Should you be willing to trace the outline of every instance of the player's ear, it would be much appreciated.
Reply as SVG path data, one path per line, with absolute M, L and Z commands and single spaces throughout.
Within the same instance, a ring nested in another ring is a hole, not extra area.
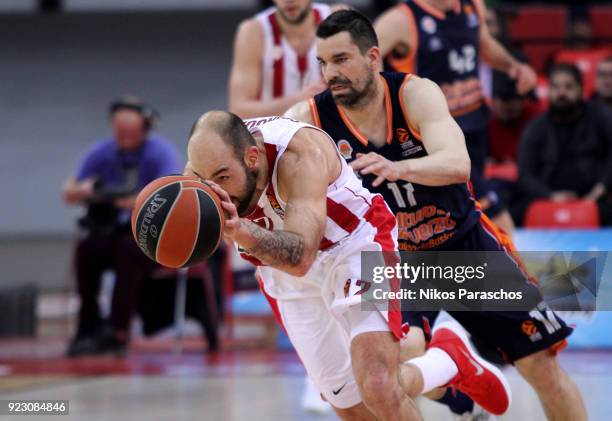
M 249 169 L 252 169 L 256 167 L 259 161 L 260 153 L 259 149 L 258 147 L 254 145 L 255 146 L 250 146 L 246 148 L 244 157 L 245 163 Z
M 370 64 L 370 67 L 375 70 L 378 70 L 382 62 L 381 59 L 380 49 L 376 46 L 372 46 L 367 52 L 366 55 Z

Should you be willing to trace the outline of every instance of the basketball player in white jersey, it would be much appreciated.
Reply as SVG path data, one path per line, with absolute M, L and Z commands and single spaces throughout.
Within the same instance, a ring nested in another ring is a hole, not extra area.
M 380 195 L 370 193 L 341 156 L 333 141 L 325 132 L 310 125 L 281 117 L 273 117 L 243 121 L 232 113 L 213 111 L 199 117 L 189 138 L 187 172 L 205 180 L 219 196 L 226 214 L 224 236 L 242 250 L 243 256 L 261 267 L 264 293 L 268 294 L 309 376 L 343 420 L 421 420 L 412 397 L 443 385 L 454 385 L 490 411 L 501 415 L 510 405 L 510 389 L 502 373 L 474 353 L 465 337 L 449 327 L 438 328 L 425 355 L 399 364 L 399 340 L 403 335 L 398 309 L 391 302 L 387 309 L 362 310 L 362 293 L 372 284 L 361 278 L 361 251 L 388 251 L 393 257 L 398 245 L 396 219 Z M 380 265 L 389 264 L 381 257 Z
M 229 110 L 243 118 L 248 118 L 281 114 L 294 104 L 310 97 L 324 90 L 326 86 L 323 82 L 316 57 L 315 44 L 315 31 L 319 22 L 324 19 L 332 12 L 347 6 L 315 3 L 310 0 L 274 0 L 276 7 L 271 7 L 241 23 L 235 36 L 233 62 L 229 84 Z

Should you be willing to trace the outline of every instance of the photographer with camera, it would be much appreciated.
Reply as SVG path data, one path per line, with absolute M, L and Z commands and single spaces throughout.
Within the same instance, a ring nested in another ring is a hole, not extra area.
M 159 177 L 180 172 L 177 151 L 170 142 L 150 133 L 158 117 L 156 111 L 137 98 L 125 97 L 110 104 L 109 117 L 113 135 L 96 143 L 83 158 L 77 173 L 67 181 L 63 189 L 63 196 L 66 204 L 86 206 L 87 214 L 78 222 L 84 233 L 76 246 L 75 255 L 76 274 L 80 303 L 78 330 L 68 349 L 68 356 L 114 352 L 122 353 L 126 348 L 131 317 L 137 306 L 143 280 L 155 269 L 156 264 L 141 253 L 130 232 L 130 215 L 137 193 L 149 182 Z M 115 278 L 109 323 L 104 322 L 100 316 L 98 302 L 102 273 L 107 270 L 113 270 Z

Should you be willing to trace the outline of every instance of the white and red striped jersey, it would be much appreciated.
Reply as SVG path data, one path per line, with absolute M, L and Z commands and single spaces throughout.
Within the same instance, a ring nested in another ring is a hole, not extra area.
M 321 80 L 322 78 L 318 62 L 316 58 L 316 46 L 314 40 L 307 54 L 301 56 L 296 53 L 282 33 L 277 19 L 275 6 L 258 13 L 255 18 L 261 24 L 264 31 L 264 51 L 262 61 L 262 80 L 259 100 L 268 100 L 296 93 L 303 87 Z M 330 8 L 327 4 L 313 3 L 312 7 L 316 25 L 330 14 Z
M 336 149 L 342 168 L 339 177 L 327 188 L 327 217 L 324 235 L 320 245 L 320 251 L 329 249 L 358 230 L 365 224 L 376 224 L 375 218 L 382 210 L 387 215 L 388 208 L 382 196 L 372 193 L 363 186 L 361 181 Z M 257 205 L 256 209 L 246 218 L 269 230 L 282 230 L 286 204 L 278 194 L 278 162 L 297 131 L 306 127 L 324 132 L 314 126 L 286 118 L 277 116 L 245 120 L 247 127 L 251 133 L 259 131 L 264 139 L 267 160 L 269 168 L 269 182 Z M 251 256 L 243 254 L 244 258 L 257 265 L 263 265 L 259 261 Z M 330 141 L 335 146 L 333 141 L 330 137 Z

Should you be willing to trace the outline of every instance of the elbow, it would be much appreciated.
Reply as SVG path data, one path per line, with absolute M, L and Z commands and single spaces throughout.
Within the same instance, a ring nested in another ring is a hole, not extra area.
M 313 249 L 304 249 L 304 253 L 291 265 L 290 274 L 297 277 L 302 277 L 306 275 L 310 270 L 315 260 L 318 253 L 318 247 Z
M 309 272 L 311 267 L 314 262 L 314 258 L 308 258 L 304 257 L 295 265 L 291 269 L 290 274 L 296 277 L 304 277 Z
M 452 167 L 454 168 L 453 175 L 454 180 L 453 180 L 456 184 L 465 183 L 469 181 L 471 176 L 471 162 L 469 156 L 466 154 L 465 158 L 462 158 L 456 161 Z

